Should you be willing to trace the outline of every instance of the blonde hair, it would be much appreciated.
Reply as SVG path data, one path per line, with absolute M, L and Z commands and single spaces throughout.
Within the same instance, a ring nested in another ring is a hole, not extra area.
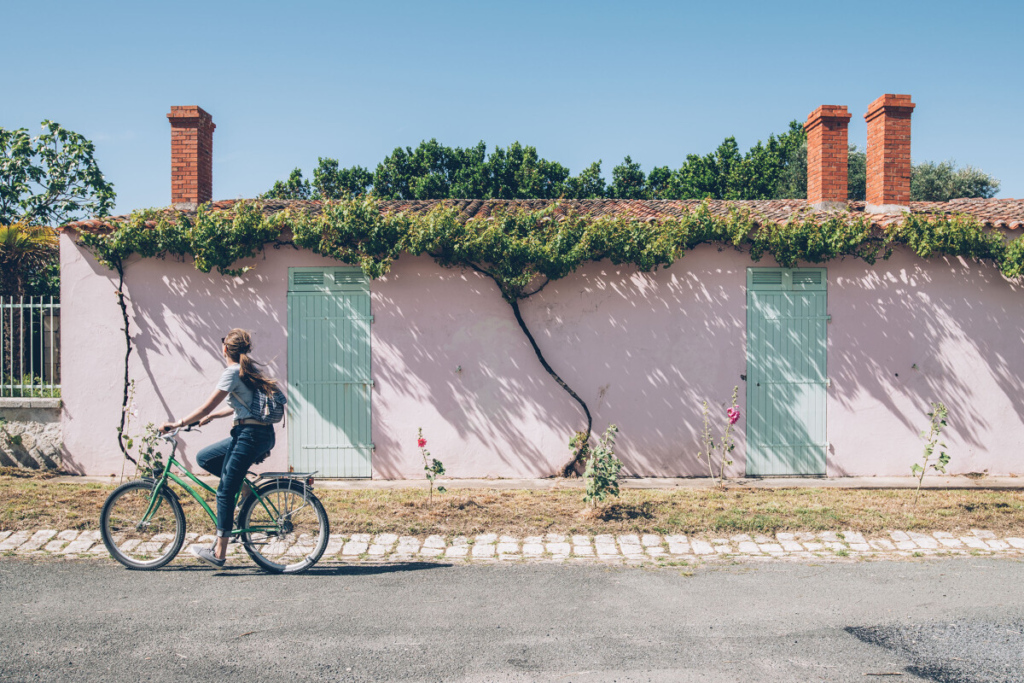
M 252 341 L 249 332 L 242 329 L 236 328 L 229 331 L 223 342 L 229 358 L 239 364 L 239 377 L 246 386 L 254 390 L 260 390 L 269 395 L 277 388 L 277 381 L 265 375 L 258 367 L 262 365 L 249 357 L 252 347 Z

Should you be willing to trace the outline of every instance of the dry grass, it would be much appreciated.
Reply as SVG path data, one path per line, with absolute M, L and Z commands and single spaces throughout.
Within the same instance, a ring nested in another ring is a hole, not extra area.
M 55 470 L 33 469 L 10 467 L 0 467 L 0 477 L 5 477 L 44 480 L 54 478 L 62 475 L 62 473 Z
M 426 491 L 405 489 L 348 491 L 320 489 L 316 492 L 328 510 L 334 532 L 460 535 L 493 532 L 521 536 L 544 533 L 702 533 L 719 534 L 794 531 L 843 530 L 878 533 L 894 529 L 963 531 L 973 528 L 1018 533 L 1024 530 L 1024 491 L 961 491 L 924 490 L 916 507 L 912 490 L 789 489 L 681 490 L 623 490 L 621 497 L 594 513 L 585 514 L 580 490 L 459 490 L 437 495 L 429 506 Z M 95 529 L 102 504 L 112 487 L 99 484 L 66 484 L 0 476 L 0 530 L 51 528 Z M 214 528 L 203 510 L 183 494 L 190 531 L 204 533 Z

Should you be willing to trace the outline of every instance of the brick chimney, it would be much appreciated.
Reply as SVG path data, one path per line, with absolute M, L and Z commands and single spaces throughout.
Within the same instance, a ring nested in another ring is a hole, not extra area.
M 832 105 L 821 105 L 809 115 L 804 127 L 807 134 L 807 202 L 816 209 L 846 209 L 848 196 L 848 126 L 851 116 L 846 106 Z
M 911 164 L 911 115 L 916 105 L 911 102 L 911 96 L 903 94 L 886 94 L 873 101 L 864 117 L 867 122 L 866 198 L 866 213 L 898 213 L 909 211 Z
M 197 106 L 172 106 L 171 111 L 167 116 L 171 125 L 171 200 L 173 207 L 181 209 L 191 209 L 212 199 L 212 137 L 216 127 L 209 113 Z

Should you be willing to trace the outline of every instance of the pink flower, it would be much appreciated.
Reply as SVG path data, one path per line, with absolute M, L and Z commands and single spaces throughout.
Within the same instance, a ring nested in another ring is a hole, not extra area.
M 740 416 L 740 410 L 736 407 L 727 409 L 727 415 L 729 419 L 730 424 L 735 424 L 739 420 Z
M 427 442 L 425 438 L 420 437 L 419 439 L 418 437 L 418 448 L 422 448 L 426 446 Z

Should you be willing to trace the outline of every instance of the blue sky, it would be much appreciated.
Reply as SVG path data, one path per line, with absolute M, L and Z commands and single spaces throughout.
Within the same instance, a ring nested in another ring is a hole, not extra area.
M 1024 197 L 1024 136 L 1020 125 L 1024 96 L 1019 30 L 1024 23 L 1024 2 L 974 2 L 701 2 L 373 2 L 59 2 L 2 2 L 7 67 L 1 76 L 0 127 L 37 129 L 40 120 L 51 118 L 95 141 L 102 171 L 116 185 L 118 212 L 170 203 L 169 125 L 165 116 L 171 105 L 197 104 L 209 111 L 218 127 L 214 137 L 214 197 L 220 199 L 255 196 L 298 165 L 309 175 L 321 155 L 372 168 L 396 146 L 412 146 L 432 137 L 448 145 L 525 143 L 576 171 L 601 158 L 605 175 L 628 153 L 645 167 L 679 165 L 688 153 L 706 153 L 733 134 L 743 149 L 823 104 L 846 104 L 851 110 L 850 142 L 864 147 L 866 106 L 881 93 L 910 93 L 915 101 L 912 152 L 915 161 L 952 159 L 979 167 L 1003 181 L 999 197 Z

